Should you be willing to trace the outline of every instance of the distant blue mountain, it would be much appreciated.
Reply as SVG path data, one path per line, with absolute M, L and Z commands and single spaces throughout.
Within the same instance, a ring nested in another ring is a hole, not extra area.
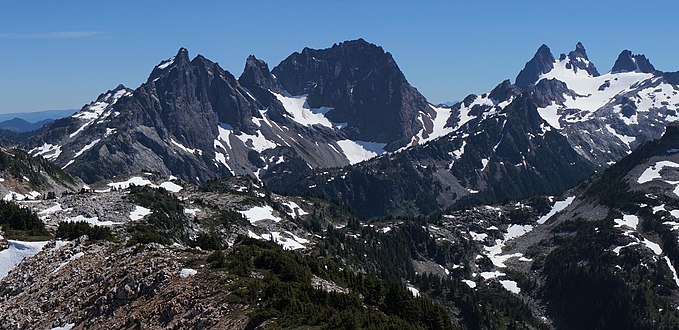
M 35 123 L 40 122 L 46 120 L 54 120 L 69 116 L 75 113 L 78 109 L 67 109 L 63 110 L 48 110 L 32 112 L 20 112 L 14 113 L 0 114 L 0 122 L 11 120 L 16 118 L 25 120 L 30 123 Z
M 34 131 L 41 128 L 48 123 L 54 121 L 54 119 L 46 119 L 33 123 L 32 123 L 20 118 L 13 118 L 13 119 L 0 122 L 0 130 L 8 130 L 16 132 L 27 132 Z

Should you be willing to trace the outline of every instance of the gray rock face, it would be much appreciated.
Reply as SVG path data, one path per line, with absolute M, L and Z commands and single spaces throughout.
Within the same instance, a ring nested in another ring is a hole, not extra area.
M 565 100 L 565 96 L 573 96 L 575 93 L 569 89 L 565 83 L 556 79 L 541 79 L 536 85 L 532 91 L 534 102 L 539 107 L 546 107 L 553 103 L 563 104 Z
M 29 140 L 24 147 L 47 157 L 68 171 L 90 182 L 118 175 L 146 171 L 176 176 L 189 181 L 200 182 L 230 174 L 247 174 L 259 177 L 274 167 L 282 171 L 300 171 L 300 161 L 307 168 L 344 166 L 361 159 L 370 157 L 371 153 L 349 139 L 377 141 L 395 148 L 403 146 L 421 131 L 426 138 L 432 129 L 431 122 L 436 115 L 424 98 L 409 85 L 389 54 L 377 47 L 361 40 L 342 44 L 326 51 L 312 51 L 323 53 L 327 62 L 342 54 L 334 65 L 347 70 L 328 75 L 335 69 L 315 72 L 330 82 L 325 93 L 320 88 L 308 96 L 290 96 L 298 92 L 293 85 L 284 86 L 269 70 L 267 64 L 251 56 L 247 59 L 244 72 L 239 79 L 199 54 L 192 61 L 184 47 L 174 56 L 156 66 L 145 83 L 133 90 L 120 86 L 106 93 L 74 115 L 48 125 Z M 328 91 L 348 85 L 356 85 L 339 91 L 353 92 L 361 97 L 335 98 Z M 327 120 L 338 117 L 347 119 L 336 125 Z M 315 71 L 310 67 L 298 66 L 305 72 Z M 280 74 L 288 82 L 292 76 Z M 328 97 L 332 102 L 318 101 Z M 337 103 L 339 108 L 326 107 Z M 424 113 L 427 121 L 419 118 Z
M 347 123 L 346 133 L 351 139 L 388 143 L 388 148 L 393 149 L 404 146 L 423 126 L 417 119 L 420 114 L 431 112 L 426 100 L 415 88 L 410 85 L 390 54 L 385 52 L 382 48 L 360 39 L 337 44 L 328 49 L 318 50 L 306 48 L 300 53 L 294 53 L 273 69 L 273 74 L 277 77 L 284 89 L 294 95 L 308 94 L 308 102 L 311 107 L 327 106 L 334 108 L 326 114 L 333 122 Z
M 548 46 L 542 44 L 532 59 L 526 63 L 524 69 L 520 71 L 515 80 L 515 85 L 521 88 L 526 89 L 530 88 L 538 79 L 540 75 L 551 71 L 554 67 L 555 60 Z
M 593 63 L 589 59 L 586 53 L 586 51 L 582 43 L 578 42 L 576 46 L 575 50 L 571 51 L 567 56 L 570 61 L 566 64 L 566 68 L 571 69 L 577 73 L 578 70 L 584 70 L 590 75 L 595 77 L 600 75 Z
M 632 52 L 628 50 L 623 50 L 617 59 L 612 69 L 612 73 L 629 72 L 634 72 L 655 73 L 656 70 L 647 58 L 642 54 L 632 54 Z

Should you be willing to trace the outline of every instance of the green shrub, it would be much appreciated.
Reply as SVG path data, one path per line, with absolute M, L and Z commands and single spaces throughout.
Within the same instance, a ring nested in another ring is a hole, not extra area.
M 93 226 L 84 221 L 80 221 L 76 222 L 60 222 L 55 235 L 59 238 L 70 240 L 86 235 L 92 240 L 113 240 L 114 236 L 110 228 L 101 226 Z

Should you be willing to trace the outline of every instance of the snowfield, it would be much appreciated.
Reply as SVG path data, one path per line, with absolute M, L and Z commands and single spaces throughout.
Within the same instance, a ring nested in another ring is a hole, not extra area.
M 28 242 L 12 240 L 8 240 L 9 248 L 0 251 L 0 279 L 6 277 L 10 271 L 16 267 L 23 259 L 31 257 L 40 252 L 47 243 L 47 241 L 37 242 Z

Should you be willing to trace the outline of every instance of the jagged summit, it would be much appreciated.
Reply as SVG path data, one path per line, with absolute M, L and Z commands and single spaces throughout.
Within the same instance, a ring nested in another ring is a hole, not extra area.
M 623 50 L 618 57 L 611 71 L 612 73 L 633 72 L 654 73 L 657 71 L 654 67 L 646 57 L 642 54 L 634 54 L 629 50 Z
M 282 93 L 282 89 L 278 81 L 271 73 L 267 63 L 258 59 L 253 55 L 251 55 L 247 58 L 244 70 L 240 77 L 238 79 L 240 84 L 251 90 L 256 89 L 257 86 L 267 90 L 279 93 Z
M 544 44 L 542 44 L 537 51 L 531 60 L 527 62 L 523 70 L 520 71 L 515 80 L 515 85 L 521 88 L 526 89 L 530 88 L 538 79 L 540 75 L 551 71 L 554 67 L 555 60 L 548 46 Z
M 425 126 L 417 118 L 422 113 L 429 113 L 431 109 L 423 95 L 410 85 L 391 55 L 382 48 L 361 39 L 334 44 L 331 48 L 318 50 L 307 48 L 292 54 L 272 70 L 283 88 L 293 95 L 308 95 L 307 100 L 309 106 L 313 108 L 327 107 L 332 108 L 326 115 L 332 122 L 347 123 L 346 134 L 352 139 L 375 142 L 388 143 L 387 149 L 397 149 L 407 144 Z
M 589 59 L 586 52 L 585 48 L 581 42 L 578 42 L 575 49 L 566 56 L 563 53 L 560 58 L 560 61 L 569 60 L 566 64 L 566 68 L 573 70 L 576 74 L 580 70 L 584 70 L 591 76 L 595 77 L 600 75 L 593 63 Z
M 489 97 L 493 100 L 502 101 L 508 100 L 510 97 L 515 96 L 520 94 L 522 92 L 514 84 L 513 86 L 508 78 L 498 85 L 489 93 Z

